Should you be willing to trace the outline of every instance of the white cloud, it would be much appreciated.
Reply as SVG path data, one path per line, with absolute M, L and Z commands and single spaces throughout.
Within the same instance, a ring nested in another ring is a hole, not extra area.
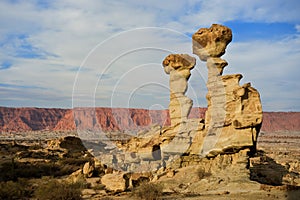
M 0 1 L 0 60 L 10 60 L 13 64 L 11 68 L 1 71 L 0 78 L 2 83 L 13 84 L 34 85 L 50 89 L 43 94 L 43 98 L 49 95 L 49 99 L 54 96 L 61 100 L 57 106 L 71 106 L 71 96 L 77 69 L 90 51 L 98 44 L 117 33 L 139 27 L 156 26 L 173 29 L 185 33 L 191 33 L 204 26 L 208 26 L 212 23 L 234 20 L 256 22 L 285 22 L 297 24 L 295 28 L 299 31 L 300 16 L 297 9 L 299 5 L 297 0 L 291 1 L 268 0 L 264 1 L 254 0 L 236 1 L 230 0 L 225 2 L 220 0 L 203 1 L 199 0 L 177 1 L 137 1 L 133 0 L 123 1 L 93 0 L 88 1 L 84 0 L 59 0 L 49 1 L 47 5 L 39 5 L 36 0 L 14 2 Z M 227 72 L 243 72 L 245 81 L 251 81 L 262 93 L 262 97 L 267 109 L 277 109 L 271 99 L 276 98 L 275 94 L 284 92 L 285 96 L 284 102 L 296 95 L 292 94 L 300 90 L 295 75 L 300 71 L 296 68 L 299 55 L 299 40 L 294 36 L 283 41 L 268 42 L 260 41 L 230 44 L 226 56 L 230 65 Z M 103 93 L 97 93 L 101 103 L 106 104 L 111 95 L 111 87 L 118 83 L 118 90 L 123 92 L 123 99 L 135 89 L 134 84 L 142 79 L 166 82 L 167 78 L 162 69 L 144 72 L 136 70 L 137 81 L 129 81 L 135 77 L 128 73 L 127 79 L 117 82 L 118 78 L 131 67 L 152 62 L 160 64 L 167 52 L 160 55 L 150 53 L 144 56 L 137 53 L 129 54 L 112 65 L 108 71 L 103 71 L 110 59 L 115 59 L 123 51 L 115 50 L 117 48 L 128 48 L 133 43 L 140 40 L 145 40 L 148 44 L 164 46 L 170 52 L 175 51 L 185 53 L 191 53 L 191 42 L 172 37 L 167 32 L 155 35 L 147 34 L 142 35 L 132 33 L 130 38 L 121 38 L 115 41 L 90 58 L 85 70 L 80 72 L 80 90 L 85 92 L 89 99 L 93 95 L 84 88 L 95 87 L 97 76 L 102 73 L 107 74 L 106 86 L 101 88 Z M 191 84 L 188 93 L 203 106 L 204 95 L 202 91 L 205 83 L 205 64 L 199 61 L 197 67 L 192 71 Z M 42 58 L 23 58 L 17 57 L 12 53 L 19 47 L 15 43 L 20 41 L 13 41 L 7 36 L 23 34 L 27 36 L 26 40 L 34 49 L 48 53 Z M 28 97 L 33 96 L 31 107 L 36 104 L 49 106 L 53 103 L 40 100 L 35 91 L 27 89 Z M 16 105 L 29 102 L 24 91 L 21 96 Z M 152 97 L 147 103 L 159 101 L 159 95 Z M 143 91 L 153 91 L 153 87 L 144 87 Z M 6 96 L 10 95 L 9 90 L 2 89 Z M 280 109 L 289 109 L 287 105 L 283 103 Z M 143 98 L 148 99 L 141 96 L 137 104 L 141 104 Z M 167 90 L 162 89 L 163 95 L 167 94 Z M 299 101 L 296 96 L 295 102 Z M 294 108 L 300 110 L 299 106 Z M 134 37 L 139 37 L 135 41 Z

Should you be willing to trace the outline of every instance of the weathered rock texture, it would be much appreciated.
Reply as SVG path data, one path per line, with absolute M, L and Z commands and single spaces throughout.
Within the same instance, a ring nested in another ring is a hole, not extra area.
M 173 126 L 177 124 L 187 120 L 188 116 L 193 104 L 192 100 L 185 95 L 188 86 L 187 82 L 191 74 L 189 70 L 193 69 L 196 63 L 195 58 L 192 57 L 186 54 L 171 54 L 164 59 L 163 63 L 164 71 L 171 76 L 169 81 L 170 85 L 170 100 L 169 109 L 171 124 Z
M 197 31 L 193 36 L 193 53 L 199 56 L 199 58 L 203 61 L 207 61 L 208 58 L 218 58 L 222 56 L 225 52 L 226 47 L 232 40 L 232 33 L 230 29 L 228 27 L 216 24 L 214 24 L 209 28 L 202 28 Z
M 207 97 L 208 103 L 208 108 L 205 119 L 206 132 L 206 136 L 202 150 L 205 155 L 214 156 L 220 153 L 231 152 L 236 152 L 241 149 L 248 148 L 255 149 L 256 142 L 259 130 L 260 130 L 262 121 L 262 110 L 259 93 L 248 83 L 241 86 L 239 84 L 240 79 L 242 78 L 242 74 L 222 75 L 224 67 L 228 64 L 226 61 L 220 58 L 225 52 L 226 46 L 232 41 L 232 34 L 230 29 L 221 25 L 214 24 L 209 28 L 200 28 L 193 36 L 193 51 L 202 61 L 207 61 L 208 75 L 207 87 L 208 91 Z
M 104 186 L 105 184 L 106 189 L 110 191 L 118 192 L 126 190 L 126 189 L 129 185 L 129 181 L 124 178 L 125 174 L 123 173 L 116 173 L 114 174 L 108 174 L 104 175 L 101 179 L 101 182 Z

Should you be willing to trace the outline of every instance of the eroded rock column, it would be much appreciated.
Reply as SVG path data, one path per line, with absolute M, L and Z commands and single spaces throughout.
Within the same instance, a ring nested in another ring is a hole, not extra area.
M 230 29 L 222 25 L 214 24 L 209 28 L 200 28 L 193 36 L 193 53 L 199 56 L 200 60 L 207 62 L 208 74 L 207 86 L 208 90 L 207 96 L 208 106 L 205 121 L 206 136 L 202 150 L 202 154 L 209 156 L 214 156 L 221 153 L 231 152 L 235 152 L 245 148 L 254 149 L 257 137 L 262 121 L 262 111 L 259 93 L 248 83 L 241 86 L 239 84 L 240 79 L 242 78 L 242 74 L 223 75 L 223 69 L 227 66 L 227 62 L 220 57 L 225 54 L 225 49 L 232 39 L 232 33 Z
M 194 58 L 186 54 L 171 54 L 165 58 L 162 64 L 166 73 L 170 75 L 170 82 L 169 80 L 170 88 L 170 98 L 169 111 L 171 123 L 171 126 L 175 126 L 175 125 L 187 120 L 190 110 L 193 104 L 192 100 L 185 95 L 188 85 L 188 80 L 191 74 L 190 70 L 194 68 L 196 62 Z
M 208 90 L 207 96 L 208 104 L 208 110 L 206 114 L 206 118 L 205 122 L 206 126 L 211 128 L 221 126 L 223 125 L 224 119 L 226 114 L 224 109 L 226 101 L 224 94 L 225 94 L 225 88 L 224 88 L 221 76 L 223 74 L 223 70 L 228 64 L 225 60 L 220 58 L 225 52 L 226 46 L 231 42 L 232 38 L 232 33 L 230 29 L 226 27 L 221 25 L 214 24 L 209 28 L 202 28 L 197 31 L 193 36 L 193 53 L 199 56 L 200 60 L 207 62 L 208 74 L 207 86 Z

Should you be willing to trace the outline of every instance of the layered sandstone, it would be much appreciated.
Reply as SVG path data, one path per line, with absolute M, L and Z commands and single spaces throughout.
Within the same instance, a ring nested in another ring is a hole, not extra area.
M 228 64 L 226 61 L 220 58 L 225 52 L 226 47 L 232 41 L 232 33 L 229 28 L 218 24 L 214 24 L 209 28 L 200 28 L 193 36 L 193 53 L 199 56 L 200 59 L 207 62 L 208 74 L 207 86 L 208 90 L 207 96 L 208 106 L 205 119 L 206 135 L 202 151 L 204 155 L 214 156 L 220 153 L 228 152 L 236 152 L 244 148 L 250 148 L 254 150 L 262 121 L 262 110 L 259 93 L 248 83 L 241 86 L 239 84 L 240 79 L 242 78 L 242 74 L 223 75 L 223 70 Z
M 186 54 L 171 54 L 164 59 L 163 63 L 164 71 L 170 75 L 169 84 L 170 82 L 170 100 L 169 109 L 171 124 L 173 126 L 179 123 L 181 123 L 187 120 L 188 116 L 193 104 L 192 100 L 185 95 L 188 85 L 188 80 L 191 74 L 190 70 L 194 68 L 196 62 L 194 58 Z

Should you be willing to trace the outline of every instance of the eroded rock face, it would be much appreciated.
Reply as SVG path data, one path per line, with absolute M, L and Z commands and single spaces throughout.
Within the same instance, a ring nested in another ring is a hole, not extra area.
M 255 149 L 256 142 L 262 121 L 262 108 L 258 91 L 252 87 L 250 83 L 240 86 L 239 82 L 242 77 L 242 74 L 223 75 L 223 68 L 229 64 L 225 60 L 220 58 L 225 52 L 226 46 L 232 41 L 232 33 L 230 29 L 221 25 L 214 24 L 209 28 L 203 28 L 198 30 L 193 36 L 193 51 L 202 61 L 207 61 L 208 75 L 207 85 L 208 91 L 207 95 L 208 107 L 205 118 L 206 136 L 203 145 L 202 154 L 208 156 L 215 156 L 221 153 L 232 152 L 236 152 L 245 148 Z
M 0 107 L 0 132 L 37 131 L 42 131 L 46 130 L 53 131 L 76 131 L 76 126 L 74 120 L 74 114 L 72 109 L 58 109 L 52 108 L 48 109 L 40 108 L 18 108 Z M 139 126 L 148 126 L 152 124 L 166 125 L 170 125 L 170 120 L 168 110 L 149 110 L 141 109 L 97 108 L 96 107 L 97 119 L 103 131 L 128 130 L 133 130 Z M 263 115 L 264 122 L 262 126 L 261 130 L 265 132 L 271 132 L 284 130 L 295 131 L 300 131 L 300 112 L 264 112 Z M 205 116 L 206 108 L 197 108 L 193 107 L 190 112 L 189 118 L 204 118 Z M 40 117 L 33 120 L 26 114 L 34 110 L 39 113 Z M 47 111 L 51 117 L 52 121 L 48 119 L 46 115 Z M 33 124 L 38 124 L 39 126 L 35 128 L 31 128 Z M 114 119 L 120 120 L 119 121 L 118 125 Z M 62 110 L 63 116 L 59 116 Z M 117 115 L 111 114 L 113 113 L 120 113 Z M 44 116 L 40 113 L 45 113 Z
M 231 29 L 225 26 L 217 24 L 213 24 L 210 28 L 201 28 L 194 34 L 192 38 L 193 40 L 193 53 L 199 56 L 199 57 L 202 61 L 206 61 L 210 57 L 221 57 L 225 52 L 226 47 L 232 40 L 232 34 Z
M 191 74 L 190 70 L 194 68 L 196 62 L 194 58 L 186 54 L 171 54 L 164 59 L 163 63 L 164 71 L 170 75 L 170 100 L 169 109 L 171 124 L 173 126 L 186 120 L 187 120 L 190 111 L 193 104 L 192 100 L 185 95 L 188 86 L 187 82 Z

